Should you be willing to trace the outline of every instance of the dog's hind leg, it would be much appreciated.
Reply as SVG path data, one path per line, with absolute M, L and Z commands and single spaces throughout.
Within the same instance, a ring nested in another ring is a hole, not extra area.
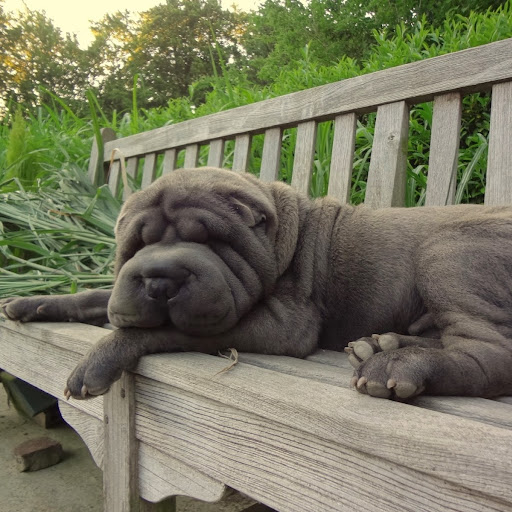
M 496 224 L 483 222 L 454 226 L 453 231 L 447 230 L 428 243 L 419 253 L 416 280 L 419 291 L 440 335 L 440 339 L 386 334 L 378 339 L 359 340 L 349 348 L 361 361 L 355 372 L 354 383 L 358 391 L 380 397 L 408 398 L 423 393 L 438 395 L 494 396 L 512 393 L 512 227 L 498 219 Z M 381 348 L 376 353 L 375 345 Z

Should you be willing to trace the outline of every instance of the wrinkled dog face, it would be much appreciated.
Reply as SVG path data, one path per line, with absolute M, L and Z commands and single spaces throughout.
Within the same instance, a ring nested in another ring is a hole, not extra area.
M 211 168 L 209 172 L 190 170 L 178 170 L 158 180 L 149 188 L 130 197 L 123 207 L 116 228 L 117 251 L 115 284 L 108 310 L 110 321 L 118 327 L 152 327 L 171 325 L 186 333 L 196 335 L 216 334 L 230 329 L 262 297 L 271 292 L 279 273 L 275 249 L 277 226 L 277 216 L 270 188 L 253 177 Z

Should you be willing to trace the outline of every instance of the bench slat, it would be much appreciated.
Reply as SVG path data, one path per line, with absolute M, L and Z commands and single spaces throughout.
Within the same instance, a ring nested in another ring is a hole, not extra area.
M 267 182 L 271 182 L 278 179 L 280 167 L 280 161 L 282 138 L 282 132 L 281 128 L 272 128 L 265 131 L 260 173 L 260 180 Z
M 512 81 L 494 86 L 492 90 L 491 116 L 489 142 L 486 192 L 485 197 L 485 204 L 490 205 L 510 204 L 512 196 Z
M 96 185 L 100 185 L 104 184 L 103 162 L 110 160 L 110 153 L 105 159 L 106 150 L 103 156 L 99 154 L 96 137 L 93 138 L 88 170 L 88 176 L 92 183 Z M 116 140 L 116 132 L 110 128 L 104 128 L 100 130 L 103 144 Z
M 120 175 L 120 160 L 115 160 L 110 168 L 108 179 L 108 183 L 110 191 L 111 191 L 112 195 L 116 196 L 121 176 Z
M 315 121 L 309 121 L 300 124 L 297 129 L 297 136 L 295 148 L 293 170 L 291 185 L 299 191 L 305 194 L 309 195 L 309 191 L 313 167 L 317 130 L 317 125 Z
M 107 153 L 117 143 L 126 156 L 167 149 L 171 140 L 174 147 L 194 143 L 201 143 L 218 138 L 228 138 L 243 133 L 263 133 L 266 129 L 278 126 L 285 128 L 313 119 L 320 120 L 332 119 L 337 115 L 350 112 L 360 113 L 374 111 L 378 105 L 406 100 L 409 104 L 433 100 L 435 95 L 452 91 L 462 91 L 467 92 L 488 90 L 492 84 L 512 78 L 512 38 L 481 46 L 368 74 L 321 86 L 311 90 L 302 91 L 177 124 L 163 127 L 147 133 L 126 137 L 115 143 L 106 143 Z
M 184 168 L 194 168 L 197 166 L 199 154 L 199 144 L 191 144 L 186 147 L 185 154 L 184 164 Z
M 407 150 L 409 119 L 409 110 L 405 101 L 384 105 L 378 108 L 372 152 L 365 199 L 365 204 L 376 208 L 392 206 L 403 206 L 405 195 L 406 172 L 407 164 Z
M 454 204 L 455 194 L 460 136 L 462 105 L 462 99 L 460 93 L 449 93 L 435 98 L 434 103 L 427 186 L 425 205 L 430 206 L 441 206 Z
M 144 167 L 142 177 L 141 188 L 144 189 L 148 187 L 155 180 L 156 166 L 156 153 L 151 153 L 145 155 Z
M 169 149 L 165 151 L 164 155 L 162 175 L 165 175 L 175 170 L 176 166 L 177 153 L 176 149 L 172 148 L 174 149 Z
M 210 143 L 207 165 L 213 167 L 222 167 L 223 163 L 224 155 L 224 139 L 217 139 Z
M 127 159 L 126 164 L 126 171 L 127 175 L 133 179 L 135 179 L 137 174 L 138 169 L 139 157 L 132 157 Z M 123 200 L 125 200 L 130 196 L 132 192 L 130 180 L 128 182 L 129 187 L 123 187 Z
M 328 194 L 340 200 L 342 204 L 348 203 L 350 199 L 351 184 L 354 155 L 357 118 L 355 112 L 335 117 L 334 126 L 334 133 L 328 190 Z
M 512 431 L 454 416 L 391 401 L 377 400 L 363 396 L 353 391 L 303 378 L 286 375 L 241 363 L 230 372 L 217 373 L 226 368 L 226 362 L 209 356 L 189 353 L 185 355 L 177 354 L 164 354 L 154 358 L 142 358 L 136 371 L 146 377 L 192 393 L 194 398 L 205 397 L 212 406 L 216 401 L 238 410 L 237 416 L 245 411 L 265 418 L 267 422 L 275 422 L 307 432 L 316 438 L 364 453 L 364 457 L 382 457 L 388 461 L 443 480 L 447 480 L 503 500 L 512 499 L 512 490 L 509 485 L 512 472 L 508 460 L 512 455 Z M 196 409 L 203 412 L 207 407 Z M 494 467 L 490 473 L 487 467 Z
M 233 158 L 232 170 L 239 171 L 247 171 L 249 167 L 249 158 L 251 146 L 251 138 L 250 134 L 242 134 L 236 136 L 235 141 L 234 155 Z

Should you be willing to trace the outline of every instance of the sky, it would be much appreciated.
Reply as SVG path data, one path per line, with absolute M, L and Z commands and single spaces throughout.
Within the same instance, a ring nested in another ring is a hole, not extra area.
M 54 0 L 4 0 L 4 10 L 15 12 L 24 9 L 24 3 L 30 10 L 45 11 L 48 17 L 52 19 L 55 25 L 65 32 L 75 33 L 82 47 L 86 48 L 93 39 L 89 28 L 89 20 L 98 21 L 106 12 L 113 13 L 119 10 L 128 10 L 132 12 L 144 11 L 163 2 L 164 0 L 114 0 L 90 0 L 84 1 Z M 257 0 L 222 0 L 223 8 L 230 8 L 232 4 L 236 4 L 240 10 L 255 9 L 261 2 Z

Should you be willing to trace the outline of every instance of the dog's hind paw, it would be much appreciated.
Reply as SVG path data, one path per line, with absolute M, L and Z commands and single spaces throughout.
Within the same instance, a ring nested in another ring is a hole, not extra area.
M 363 362 L 367 360 L 376 353 L 398 349 L 400 344 L 398 335 L 393 333 L 387 333 L 382 335 L 374 334 L 370 337 L 364 337 L 349 343 L 347 347 L 344 349 L 348 356 L 349 361 L 356 370 Z

